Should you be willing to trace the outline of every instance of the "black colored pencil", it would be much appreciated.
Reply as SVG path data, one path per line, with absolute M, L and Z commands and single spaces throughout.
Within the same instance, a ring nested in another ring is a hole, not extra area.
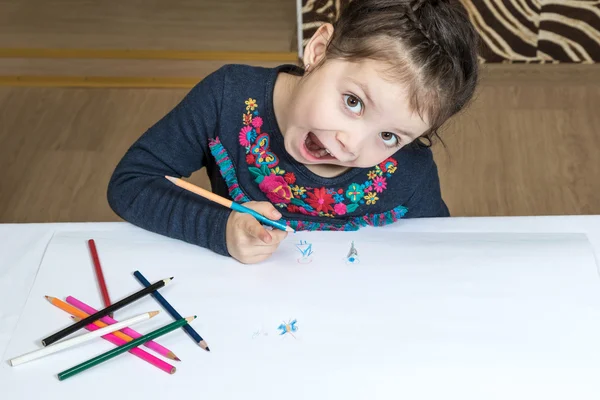
M 174 278 L 172 277 L 157 282 L 152 285 L 145 288 L 93 314 L 42 340 L 42 345 L 47 346 L 86 326 L 115 311 L 166 285 L 166 284 Z

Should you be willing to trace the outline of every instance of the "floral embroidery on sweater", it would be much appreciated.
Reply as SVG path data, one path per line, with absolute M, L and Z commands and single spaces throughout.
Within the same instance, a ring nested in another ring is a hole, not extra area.
M 375 167 L 367 173 L 365 181 L 353 183 L 345 188 L 312 187 L 299 185 L 293 172 L 287 172 L 279 167 L 279 159 L 270 149 L 271 138 L 268 133 L 262 131 L 263 121 L 258 112 L 258 105 L 255 99 L 250 98 L 245 101 L 246 111 L 242 117 L 242 127 L 239 133 L 239 144 L 245 148 L 246 154 L 246 162 L 253 177 L 261 190 L 274 205 L 280 208 L 286 208 L 289 212 L 322 217 L 339 217 L 355 211 L 359 206 L 364 205 L 368 206 L 375 205 L 387 188 L 387 180 L 391 178 L 397 168 L 397 161 L 390 157 Z

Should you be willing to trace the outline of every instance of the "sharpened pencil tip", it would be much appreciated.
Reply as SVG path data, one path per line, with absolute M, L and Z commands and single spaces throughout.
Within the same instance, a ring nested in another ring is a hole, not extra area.
M 150 318 L 152 318 L 160 313 L 158 312 L 160 311 L 153 311 L 148 313 Z
M 176 178 L 169 176 L 165 176 L 165 178 L 174 183 L 175 183 L 176 179 Z
M 211 351 L 210 350 L 208 346 L 204 340 L 200 340 L 202 341 L 198 342 L 199 346 L 203 349 L 207 351 Z

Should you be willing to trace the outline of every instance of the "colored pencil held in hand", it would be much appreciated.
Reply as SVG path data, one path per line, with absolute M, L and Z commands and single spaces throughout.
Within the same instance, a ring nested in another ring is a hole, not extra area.
M 172 351 L 153 341 L 145 342 L 145 346 L 170 359 L 180 361 L 180 360 Z M 66 302 L 77 308 L 90 315 L 98 312 L 99 311 L 71 296 L 67 296 Z M 123 328 L 122 332 L 134 339 L 141 337 L 141 334 L 129 328 Z M 110 325 L 119 322 L 107 316 L 100 319 L 103 323 Z M 155 291 L 151 295 L 153 296 L 158 293 Z
M 174 319 L 178 320 L 182 318 L 182 317 L 157 290 L 150 295 L 153 297 L 159 302 Z M 207 351 L 211 351 L 210 350 L 206 342 L 194 329 L 191 325 L 187 324 L 182 327 L 194 341 L 203 349 Z M 144 286 L 150 286 L 150 283 L 139 271 L 135 271 L 134 274 L 135 278 Z
M 171 365 L 155 356 L 139 348 L 135 348 L 128 351 L 132 354 L 162 370 L 170 374 L 174 373 L 176 369 Z M 45 296 L 53 305 L 72 315 L 72 318 L 77 318 L 77 321 L 81 319 L 86 318 L 89 314 L 55 297 Z M 133 340 L 133 338 L 120 331 L 116 331 L 101 337 L 118 346 L 125 344 Z M 91 324 L 86 326 L 86 330 L 96 330 L 107 326 L 107 324 L 101 321 L 95 321 L 93 325 Z M 124 331 L 131 328 L 123 328 Z
M 145 313 L 116 324 L 107 326 L 96 331 L 87 333 L 40 349 L 9 360 L 12 366 L 16 366 L 57 352 L 86 342 L 95 338 L 111 333 L 120 329 L 152 318 L 160 312 L 158 311 L 154 311 Z
M 99 319 L 108 315 L 108 314 L 121 308 L 164 286 L 174 278 L 172 277 L 157 282 L 152 285 L 141 290 L 127 297 L 96 313 L 91 315 L 76 323 L 42 340 L 42 345 L 47 346 L 88 325 Z
M 174 330 L 194 320 L 196 316 L 189 317 L 180 319 L 147 334 L 124 345 L 109 351 L 59 373 L 57 378 L 62 381 L 93 367 L 98 365 L 106 361 L 143 344 L 148 341 L 156 338 Z
M 166 178 L 177 186 L 184 189 L 238 212 L 243 213 L 250 214 L 259 221 L 264 224 L 281 230 L 294 233 L 294 229 L 282 223 L 270 219 L 249 208 L 225 198 L 178 178 L 166 176 Z

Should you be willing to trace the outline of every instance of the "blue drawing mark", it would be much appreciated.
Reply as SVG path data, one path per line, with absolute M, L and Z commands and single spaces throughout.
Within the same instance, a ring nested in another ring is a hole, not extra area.
M 349 264 L 356 264 L 360 262 L 357 251 L 354 244 L 354 241 L 352 241 L 351 247 L 349 252 L 347 256 L 346 257 L 346 263 Z
M 279 325 L 278 330 L 281 330 L 280 336 L 289 333 L 292 337 L 296 338 L 295 337 L 292 332 L 294 332 L 298 331 L 298 327 L 296 326 L 297 322 L 296 318 L 295 320 L 290 321 L 287 323 L 283 322 L 283 323 Z
M 302 256 L 298 261 L 300 263 L 309 263 L 313 260 L 312 259 L 308 257 L 313 254 L 312 248 L 312 244 L 301 240 L 299 244 L 295 245 L 300 252 Z
M 301 253 L 303 257 L 307 257 L 313 254 L 312 248 L 312 244 L 311 244 L 306 241 L 300 241 L 300 243 L 296 246 Z

